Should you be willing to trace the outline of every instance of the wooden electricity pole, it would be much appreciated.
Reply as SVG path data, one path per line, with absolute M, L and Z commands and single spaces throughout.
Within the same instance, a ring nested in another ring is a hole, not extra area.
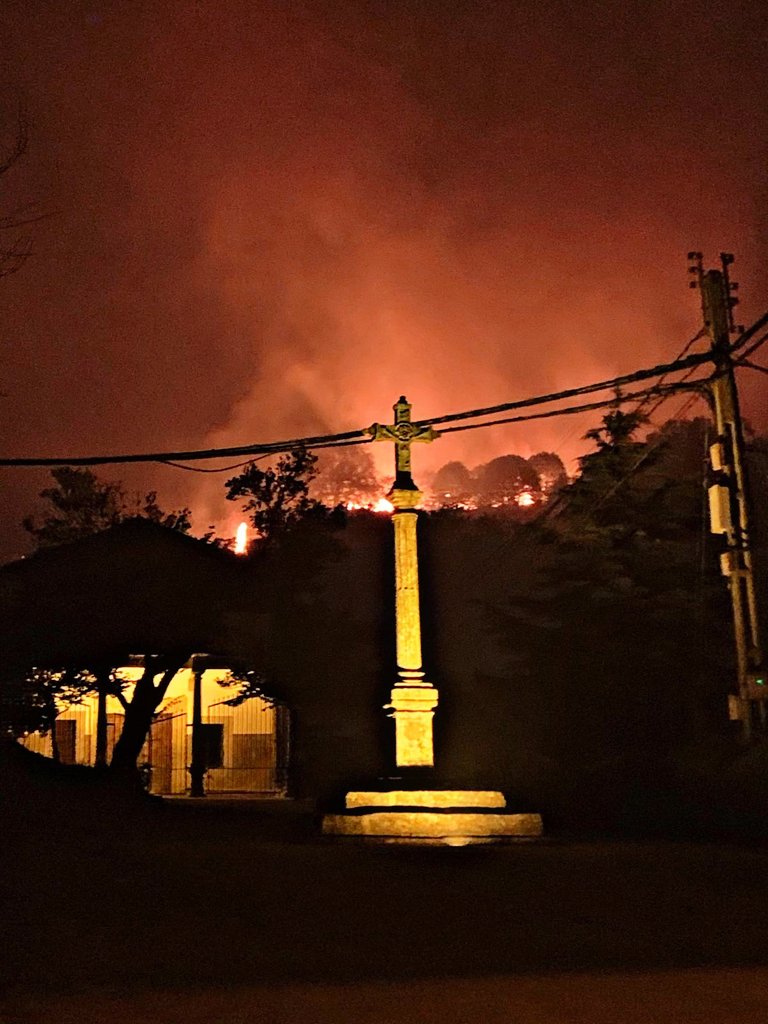
M 690 271 L 698 277 L 691 285 L 701 289 L 704 326 L 710 338 L 714 364 L 714 377 L 710 384 L 717 437 L 709 452 L 712 480 L 708 489 L 711 531 L 725 536 L 726 549 L 721 555 L 721 569 L 728 582 L 733 614 L 737 669 L 737 692 L 729 697 L 730 717 L 740 722 L 743 740 L 750 740 L 753 728 L 753 704 L 758 704 L 761 724 L 765 724 L 765 700 L 768 696 L 768 687 L 761 671 L 762 664 L 751 544 L 743 430 L 731 348 L 731 337 L 736 331 L 733 319 L 733 309 L 737 301 L 731 294 L 738 287 L 729 280 L 728 267 L 734 261 L 731 254 L 721 253 L 721 269 L 704 270 L 702 253 L 689 253 Z

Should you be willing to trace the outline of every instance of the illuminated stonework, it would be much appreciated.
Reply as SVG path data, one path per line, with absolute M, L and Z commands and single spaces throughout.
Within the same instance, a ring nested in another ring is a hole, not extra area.
M 404 498 L 418 501 L 422 493 L 397 491 L 390 494 L 396 509 L 392 517 L 394 529 L 396 607 L 396 647 L 398 668 L 421 673 L 422 665 L 417 540 L 417 515 L 415 507 L 401 504 Z
M 408 769 L 430 768 L 434 765 L 433 717 L 438 701 L 438 689 L 425 680 L 422 660 L 417 538 L 418 509 L 422 496 L 411 478 L 410 445 L 415 441 L 430 441 L 439 436 L 431 427 L 410 423 L 410 405 L 403 396 L 394 406 L 395 424 L 386 427 L 375 423 L 368 431 L 374 439 L 394 442 L 396 450 L 395 482 L 387 496 L 393 507 L 392 519 L 394 531 L 397 679 L 385 709 L 395 721 L 395 762 L 406 783 Z M 363 791 L 347 793 L 344 813 L 324 816 L 323 833 L 388 842 L 443 843 L 454 846 L 542 835 L 542 821 L 538 814 L 517 814 L 507 811 L 504 795 L 495 791 L 409 789 L 405 787 L 386 791 Z
M 506 807 L 506 800 L 501 792 L 493 791 L 447 790 L 392 790 L 383 792 L 375 791 L 354 791 L 347 794 L 345 804 L 348 809 L 398 806 L 438 808 L 502 808 Z
M 391 692 L 390 704 L 385 707 L 395 721 L 395 759 L 398 767 L 428 767 L 434 764 L 432 719 L 438 702 L 438 690 L 424 679 L 422 660 L 417 535 L 417 511 L 422 495 L 417 489 L 393 488 L 388 494 L 394 509 L 393 515 L 395 562 L 396 652 L 399 678 Z
M 542 834 L 541 816 L 531 813 L 512 813 L 506 810 L 506 801 L 502 794 L 494 791 L 398 790 L 382 792 L 350 792 L 346 798 L 346 813 L 324 816 L 323 832 L 332 835 L 374 839 L 379 841 L 440 842 L 450 845 L 463 845 L 480 842 L 496 842 L 526 837 L 536 837 Z
M 385 708 L 395 720 L 395 743 L 396 763 L 398 767 L 425 767 L 432 766 L 434 762 L 432 721 L 438 698 L 437 690 L 428 683 L 414 683 L 410 685 L 399 683 L 391 690 L 391 702 Z

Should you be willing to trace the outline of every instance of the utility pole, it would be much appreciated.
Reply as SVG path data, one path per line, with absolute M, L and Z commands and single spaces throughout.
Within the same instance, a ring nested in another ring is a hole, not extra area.
M 190 779 L 190 797 L 205 797 L 206 752 L 204 742 L 202 716 L 202 679 L 205 668 L 204 658 L 193 657 L 191 661 L 193 676 L 193 706 L 192 729 L 192 752 L 191 763 L 189 767 Z
M 728 268 L 734 262 L 731 254 L 721 253 L 721 269 L 704 270 L 702 253 L 694 252 L 687 255 L 692 263 L 688 271 L 697 277 L 690 285 L 701 289 L 704 326 L 711 343 L 715 374 L 709 385 L 714 413 L 716 439 L 709 450 L 712 481 L 708 489 L 711 532 L 724 535 L 727 546 L 720 559 L 722 572 L 727 580 L 732 604 L 737 668 L 737 692 L 729 696 L 730 719 L 740 721 L 743 741 L 749 741 L 753 730 L 753 705 L 758 704 L 760 723 L 765 727 L 768 688 L 762 666 L 750 530 L 743 430 L 731 348 L 731 335 L 738 331 L 734 323 L 733 310 L 738 301 L 732 294 L 739 286 L 730 282 Z

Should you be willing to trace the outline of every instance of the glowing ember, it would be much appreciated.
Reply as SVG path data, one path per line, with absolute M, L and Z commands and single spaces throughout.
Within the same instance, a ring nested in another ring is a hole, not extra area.
M 518 496 L 517 501 L 518 505 L 522 507 L 528 507 L 532 506 L 536 502 L 532 494 L 528 492 L 523 492 Z
M 234 550 L 236 554 L 245 554 L 247 550 L 247 522 L 241 522 L 237 528 L 235 540 L 235 546 Z

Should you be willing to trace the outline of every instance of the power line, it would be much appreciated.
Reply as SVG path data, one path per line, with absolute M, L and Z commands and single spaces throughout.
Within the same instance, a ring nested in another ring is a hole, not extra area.
M 138 463 L 160 463 L 195 471 L 193 467 L 181 467 L 178 463 L 231 457 L 248 456 L 247 461 L 299 447 L 318 449 L 370 443 L 366 428 L 341 433 L 311 436 L 257 444 L 195 450 L 85 456 L 14 458 L 0 458 L 0 467 L 26 467 L 85 466 Z M 493 406 L 448 414 L 431 419 L 414 421 L 416 425 L 432 425 L 480 418 L 500 413 L 555 402 L 611 389 L 616 390 L 627 384 L 658 377 L 662 379 L 672 373 L 693 369 L 714 359 L 710 351 L 686 356 L 670 362 L 580 387 Z M 442 433 L 569 414 L 601 408 L 616 403 L 614 399 L 568 407 L 544 413 L 505 418 L 464 427 L 446 427 Z M 691 386 L 680 382 L 670 385 L 657 385 L 656 389 L 644 390 L 620 397 L 622 401 L 662 393 L 658 389 L 681 390 L 700 386 L 700 381 Z M 732 352 L 738 351 L 768 323 L 768 312 L 746 330 L 731 348 Z M 768 334 L 761 337 L 740 356 L 743 361 L 768 339 Z M 213 470 L 207 472 L 225 472 L 245 464 L 240 462 L 237 466 Z M 696 339 L 694 338 L 684 348 L 684 353 Z
M 768 325 L 768 312 L 767 312 L 740 334 L 736 342 L 730 346 L 730 352 L 740 351 L 748 341 L 756 334 Z M 747 352 L 742 353 L 742 357 L 746 357 L 754 350 L 762 345 L 766 339 L 767 335 L 763 335 Z
M 768 367 L 753 363 L 751 361 L 744 359 L 739 360 L 739 365 L 762 372 L 768 374 Z
M 605 390 L 615 390 L 625 385 L 687 369 L 712 361 L 712 355 L 710 351 L 691 355 L 682 359 L 587 385 L 541 396 L 463 412 L 414 421 L 417 426 L 433 425 L 480 417 L 532 406 L 581 396 Z M 765 320 L 768 324 L 768 313 Z
M 0 458 L 0 466 L 15 467 L 41 467 L 67 465 L 74 466 L 85 466 L 150 462 L 168 464 L 175 462 L 208 460 L 242 455 L 257 456 L 281 453 L 300 446 L 315 449 L 338 446 L 353 443 L 368 443 L 364 429 L 337 434 L 285 440 L 277 442 L 204 449 L 192 451 L 174 451 L 96 456 L 85 456 L 50 458 Z M 246 461 L 254 461 L 253 457 Z
M 647 443 L 645 449 L 624 475 L 599 497 L 587 511 L 586 516 L 591 515 L 615 494 L 620 488 L 655 451 L 665 439 L 660 430 L 657 437 L 653 443 Z M 698 396 L 694 394 L 688 397 L 673 415 L 673 421 L 684 415 L 693 404 Z M 655 408 L 662 403 L 658 402 Z
M 689 350 L 701 337 L 706 335 L 706 328 L 702 327 L 683 347 L 675 358 L 676 362 L 685 356 Z M 639 403 L 635 410 L 635 414 L 643 415 L 643 408 L 647 404 L 648 398 Z M 653 413 L 666 399 L 662 397 L 647 414 L 648 419 Z M 681 382 L 687 379 L 693 373 L 695 368 L 693 368 L 681 377 Z M 657 383 L 662 384 L 668 374 L 664 374 Z
M 666 395 L 683 391 L 698 390 L 712 378 L 709 376 L 687 384 L 683 382 L 659 386 L 596 401 L 543 412 L 526 414 L 478 423 L 466 424 L 445 428 L 439 432 L 441 435 L 456 432 L 477 429 L 511 423 L 526 422 L 532 420 L 550 418 L 562 415 L 570 415 L 613 406 L 638 399 L 653 397 L 660 394 Z
M 262 455 L 251 459 L 232 464 L 226 467 L 210 468 L 191 466 L 168 460 L 162 462 L 161 464 L 174 468 L 199 473 L 216 473 L 229 472 L 241 468 L 254 462 L 258 462 L 269 456 L 267 455 Z
M 744 352 L 740 356 L 735 362 L 738 365 L 746 362 L 749 356 L 759 349 L 768 339 L 768 332 L 762 336 Z M 739 344 L 739 348 L 743 347 Z
M 288 448 L 271 450 L 263 454 L 223 467 L 209 468 L 185 465 L 181 463 L 168 460 L 163 460 L 161 464 L 186 471 L 211 474 L 229 472 L 263 460 L 273 454 L 289 450 Z M 358 440 L 352 440 L 312 445 L 311 450 L 323 450 L 340 447 L 371 443 L 373 438 L 365 438 Z
M 337 434 L 298 438 L 276 442 L 189 451 L 173 451 L 92 456 L 39 457 L 27 458 L 0 458 L 0 466 L 13 467 L 86 466 L 155 462 L 165 464 L 242 456 L 254 457 L 284 452 L 299 446 L 314 449 L 369 443 L 366 431 L 361 429 Z M 667 364 L 595 384 L 491 407 L 442 416 L 430 421 L 417 421 L 418 424 L 452 422 L 484 416 L 497 412 L 546 404 L 576 395 L 592 393 L 632 381 L 637 381 L 691 366 L 695 367 L 712 358 L 708 353 L 689 357 L 678 364 Z M 516 422 L 528 418 L 541 418 L 534 415 L 529 417 L 513 418 L 497 422 Z M 559 410 L 544 415 L 565 414 L 571 410 Z M 585 409 L 602 407 L 603 403 L 585 406 Z M 446 428 L 440 433 L 446 433 L 455 428 Z M 475 426 L 494 425 L 490 423 Z
M 645 450 L 627 472 L 598 499 L 589 510 L 589 515 L 593 512 L 612 496 L 635 472 L 650 456 L 664 439 L 660 431 L 655 442 L 647 446 Z M 697 396 L 693 394 L 688 397 L 673 415 L 672 419 L 677 419 L 686 413 L 696 400 Z M 673 388 L 657 401 L 648 414 L 649 418 L 671 395 Z M 759 367 L 748 362 L 743 355 L 735 364 L 763 370 L 768 374 L 768 368 Z M 766 333 L 749 349 L 750 353 L 760 347 L 768 338 Z M 707 333 L 703 327 L 681 353 L 681 355 L 700 337 Z M 698 383 L 699 384 L 714 380 L 723 374 L 714 374 Z M 682 377 L 678 385 L 682 384 L 693 371 L 692 369 Z M 734 348 L 739 349 L 743 343 L 743 334 Z M 645 402 L 641 402 L 636 409 L 640 410 Z M 673 390 L 686 390 L 679 386 Z M 701 390 L 699 385 L 691 390 Z

